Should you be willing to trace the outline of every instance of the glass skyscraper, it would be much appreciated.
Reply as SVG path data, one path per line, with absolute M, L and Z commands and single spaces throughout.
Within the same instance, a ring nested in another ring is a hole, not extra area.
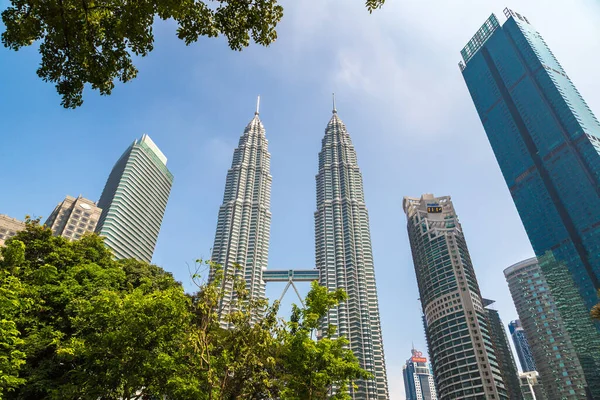
M 426 358 L 418 351 L 413 348 L 411 351 L 412 355 L 403 367 L 403 374 L 406 400 L 437 400 L 437 397 L 434 380 L 432 375 Z
M 233 154 L 232 164 L 227 174 L 223 202 L 219 210 L 217 226 L 211 260 L 223 266 L 225 275 L 232 274 L 245 281 L 250 297 L 254 299 L 261 299 L 265 297 L 265 284 L 262 278 L 262 271 L 267 268 L 271 221 L 270 202 L 272 178 L 270 174 L 270 157 L 265 129 L 259 117 L 258 105 L 253 118 L 246 127 Z M 230 279 L 224 282 L 225 292 L 220 304 L 219 313 L 221 317 L 221 325 L 226 328 L 229 324 L 224 317 L 236 310 L 233 302 L 234 296 L 234 286 Z M 237 264 L 241 268 L 234 268 Z
M 366 381 L 362 380 L 356 381 L 357 389 L 351 389 L 350 395 L 356 400 L 388 400 L 389 398 L 373 259 L 368 214 L 364 198 L 362 176 L 358 166 L 356 153 L 349 134 L 344 124 L 339 117 L 334 105 L 333 114 L 326 128 L 319 157 L 319 170 L 316 177 L 317 195 L 317 209 L 314 214 L 315 224 L 316 266 L 320 273 L 320 284 L 331 290 L 342 288 L 348 295 L 348 300 L 329 311 L 323 322 L 323 329 L 329 324 L 337 325 L 337 334 L 345 336 L 349 341 L 349 346 L 357 357 L 362 368 L 372 373 L 374 378 Z
M 591 307 L 599 301 L 595 291 L 600 287 L 600 124 L 542 37 L 524 16 L 507 9 L 505 13 L 507 21 L 501 26 L 493 14 L 462 50 L 463 61 L 460 65 L 465 81 L 538 260 L 539 264 L 572 340 L 594 397 L 600 397 L 600 324 L 593 326 L 589 314 Z
M 407 197 L 403 201 L 403 209 L 407 216 L 408 231 L 423 313 L 425 317 L 424 326 L 435 378 L 438 398 L 442 400 L 459 399 L 509 399 L 499 364 L 488 315 L 484 305 L 461 225 L 450 197 L 435 197 L 431 194 L 424 194 L 420 199 Z
M 123 154 L 112 169 L 97 206 L 103 209 L 95 231 L 105 238 L 105 243 L 111 249 L 117 259 L 130 258 L 151 262 L 155 246 L 159 233 L 173 182 L 173 176 L 166 166 L 168 160 L 151 139 L 148 135 L 143 135 L 141 139 L 135 140 Z
M 510 321 L 508 326 L 518 357 L 522 371 L 525 372 L 536 371 L 536 365 L 523 328 L 520 320 Z

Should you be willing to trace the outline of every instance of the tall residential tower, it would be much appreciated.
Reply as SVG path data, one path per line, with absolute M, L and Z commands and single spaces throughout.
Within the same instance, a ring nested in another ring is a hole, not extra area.
M 259 117 L 258 104 L 254 117 L 246 127 L 234 152 L 232 164 L 227 174 L 223 202 L 219 210 L 215 239 L 211 260 L 223 266 L 225 275 L 233 274 L 244 280 L 252 298 L 265 298 L 265 284 L 262 278 L 262 272 L 267 266 L 271 219 L 270 202 L 272 178 L 270 174 L 270 156 L 264 127 Z M 229 325 L 224 317 L 236 309 L 233 303 L 233 282 L 229 280 L 224 282 L 226 291 L 219 309 L 223 328 Z M 237 264 L 241 268 L 234 268 Z
M 496 302 L 494 300 L 483 299 L 483 304 L 488 316 L 488 320 L 492 339 L 495 345 L 496 355 L 499 367 L 502 373 L 502 377 L 506 387 L 508 394 L 510 400 L 522 400 L 523 396 L 521 392 L 519 377 L 518 371 L 511 350 L 506 332 L 498 311 L 491 306 Z
M 576 354 L 574 346 L 560 314 L 557 309 L 555 300 L 541 271 L 536 258 L 531 258 L 510 266 L 504 271 L 514 303 L 527 338 L 543 386 L 550 399 L 586 399 L 586 383 L 581 364 Z
M 348 300 L 331 310 L 322 323 L 338 325 L 337 333 L 346 337 L 361 366 L 373 374 L 374 379 L 356 382 L 359 388 L 350 391 L 354 400 L 385 400 L 389 398 L 377 293 L 372 252 L 368 213 L 364 199 L 362 176 L 358 166 L 355 150 L 345 126 L 339 117 L 334 105 L 333 114 L 326 128 L 319 157 L 319 170 L 316 177 L 317 191 L 317 209 L 314 215 L 315 223 L 316 265 L 320 272 L 320 284 L 332 291 L 339 288 L 344 289 L 348 295 Z
M 173 176 L 166 166 L 167 159 L 151 139 L 145 133 L 141 139 L 134 141 L 122 155 L 112 169 L 97 206 L 103 210 L 96 228 L 96 232 L 105 237 L 105 243 L 113 252 L 117 259 L 130 258 L 151 262 L 156 242 L 158 237 L 173 181 Z
M 404 197 L 403 208 L 407 216 L 408 233 L 425 321 L 425 329 L 439 400 L 462 399 L 509 399 L 498 361 L 488 316 L 484 306 L 462 228 L 450 197 L 435 197 L 431 194 L 425 194 L 419 198 Z
M 600 322 L 595 327 L 590 323 L 589 310 L 599 301 L 596 292 L 600 287 L 600 124 L 540 34 L 523 15 L 505 9 L 507 20 L 501 27 L 493 13 L 462 51 L 461 70 L 474 103 L 542 270 L 582 364 L 593 396 L 600 399 Z

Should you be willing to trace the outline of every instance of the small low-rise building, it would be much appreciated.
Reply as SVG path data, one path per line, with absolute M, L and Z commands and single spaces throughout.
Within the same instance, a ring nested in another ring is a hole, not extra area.
M 46 221 L 45 226 L 51 228 L 55 236 L 62 236 L 71 240 L 78 240 L 85 232 L 94 232 L 102 211 L 94 202 L 81 196 L 75 198 L 71 196 L 67 196 L 64 200 L 56 206 Z
M 21 230 L 25 229 L 25 223 L 19 220 L 0 213 L 0 246 L 4 245 L 5 241 L 14 236 Z

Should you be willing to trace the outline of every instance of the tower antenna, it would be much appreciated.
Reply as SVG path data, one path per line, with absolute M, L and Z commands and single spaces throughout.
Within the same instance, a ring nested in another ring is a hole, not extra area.
M 333 108 L 332 112 L 335 113 L 337 113 L 337 111 L 335 103 L 335 93 L 332 93 L 333 103 Z
M 258 95 L 257 99 L 256 110 L 255 115 L 259 115 L 260 99 L 260 95 Z

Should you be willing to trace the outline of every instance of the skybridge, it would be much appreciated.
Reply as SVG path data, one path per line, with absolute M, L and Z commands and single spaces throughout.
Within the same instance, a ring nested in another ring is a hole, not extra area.
M 294 282 L 307 282 L 318 281 L 320 276 L 318 269 L 309 269 L 295 270 L 291 269 L 289 270 L 266 270 L 262 271 L 262 277 L 264 282 L 288 282 L 279 299 L 280 303 L 290 286 L 292 286 L 303 306 L 305 305 Z

